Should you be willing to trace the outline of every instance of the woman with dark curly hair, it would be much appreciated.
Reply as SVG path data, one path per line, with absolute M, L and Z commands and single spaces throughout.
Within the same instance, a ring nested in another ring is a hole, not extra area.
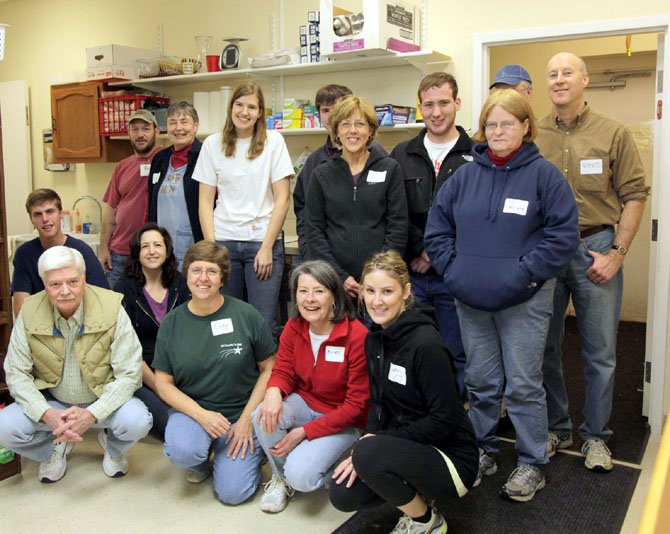
M 190 299 L 190 294 L 185 281 L 178 271 L 171 238 L 167 230 L 154 223 L 146 223 L 131 237 L 130 248 L 130 256 L 125 268 L 125 274 L 115 283 L 114 290 L 124 295 L 122 303 L 132 323 L 143 349 L 143 361 L 142 365 L 143 385 L 134 395 L 146 404 L 154 419 L 152 432 L 163 441 L 168 407 L 157 395 L 155 387 L 155 374 L 151 368 L 158 329 L 165 315 L 174 308 Z

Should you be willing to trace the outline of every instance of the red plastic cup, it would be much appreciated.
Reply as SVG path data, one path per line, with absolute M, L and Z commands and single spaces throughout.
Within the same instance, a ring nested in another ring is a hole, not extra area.
M 207 67 L 207 72 L 216 72 L 220 71 L 220 56 L 216 55 L 206 55 Z

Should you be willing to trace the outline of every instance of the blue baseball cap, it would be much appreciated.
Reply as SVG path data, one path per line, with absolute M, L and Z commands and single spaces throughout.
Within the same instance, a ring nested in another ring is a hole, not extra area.
M 506 65 L 497 71 L 494 81 L 489 85 L 489 89 L 500 83 L 514 86 L 518 85 L 521 81 L 526 81 L 532 84 L 532 81 L 528 71 L 519 65 Z

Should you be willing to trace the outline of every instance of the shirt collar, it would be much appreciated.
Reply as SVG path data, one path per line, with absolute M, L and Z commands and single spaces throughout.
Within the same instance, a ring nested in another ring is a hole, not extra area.
M 54 323 L 61 332 L 72 329 L 79 330 L 83 323 L 83 298 L 82 301 L 73 315 L 67 320 L 62 316 L 55 306 L 53 308 L 53 315 Z
M 569 127 L 563 122 L 559 119 L 554 108 L 552 108 L 551 115 L 553 124 L 558 128 L 566 129 L 569 128 L 575 128 L 585 123 L 590 115 L 590 107 L 586 101 L 584 107 L 578 114 L 574 120 Z

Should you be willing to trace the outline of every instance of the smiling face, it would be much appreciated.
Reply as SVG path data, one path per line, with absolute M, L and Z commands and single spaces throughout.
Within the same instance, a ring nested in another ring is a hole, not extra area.
M 141 119 L 135 119 L 129 124 L 128 133 L 130 139 L 130 143 L 134 150 L 135 154 L 139 156 L 149 154 L 154 147 L 156 136 L 158 129 L 153 125 Z
M 339 141 L 342 146 L 344 152 L 357 153 L 367 149 L 367 144 L 370 138 L 371 130 L 366 118 L 361 111 L 356 109 L 345 119 L 340 122 L 337 126 L 337 132 Z
M 580 106 L 584 100 L 584 89 L 588 84 L 589 78 L 582 60 L 573 54 L 567 53 L 560 53 L 551 58 L 547 66 L 547 86 L 550 99 L 556 108 L 568 108 Z
M 192 117 L 182 112 L 180 112 L 167 118 L 167 122 L 168 136 L 171 143 L 173 144 L 174 150 L 179 150 L 188 146 L 194 142 L 198 127 L 198 123 L 194 121 Z
M 458 135 L 455 124 L 456 112 L 460 110 L 461 106 L 460 98 L 454 98 L 451 86 L 447 83 L 439 87 L 433 87 L 421 92 L 421 102 L 420 107 L 424 122 L 428 131 L 428 135 L 430 140 L 437 143 L 446 142 Z
M 310 325 L 311 330 L 318 334 L 329 332 L 332 328 L 331 320 L 333 316 L 334 297 L 332 293 L 312 276 L 307 274 L 301 274 L 298 279 L 296 291 L 296 303 L 300 314 Z
M 244 138 L 251 137 L 254 132 L 254 127 L 261 114 L 261 111 L 258 98 L 255 94 L 248 94 L 237 98 L 232 105 L 232 120 L 238 138 Z
M 403 289 L 398 279 L 390 275 L 389 272 L 382 270 L 373 270 L 365 275 L 362 285 L 363 287 L 363 297 L 367 311 L 373 321 L 385 329 L 394 322 L 404 310 L 406 306 L 406 302 L 411 293 L 411 284 L 407 283 Z
M 77 267 L 64 267 L 66 268 L 54 269 L 46 272 L 44 278 L 45 289 L 50 302 L 59 312 L 63 318 L 68 319 L 72 316 L 79 306 L 83 297 L 85 286 L 85 276 L 81 273 Z
M 492 107 L 487 117 L 485 124 L 485 134 L 488 145 L 491 150 L 496 156 L 504 157 L 508 155 L 521 145 L 524 137 L 528 131 L 529 125 L 528 120 L 521 122 L 512 114 L 501 107 L 497 105 Z
M 153 230 L 149 230 L 142 233 L 140 240 L 140 245 L 139 260 L 144 271 L 155 271 L 161 269 L 166 260 L 166 247 L 164 239 L 160 232 Z
M 216 263 L 204 261 L 194 261 L 189 266 L 188 270 L 187 283 L 188 287 L 191 292 L 193 300 L 198 301 L 209 301 L 219 297 L 219 291 L 223 284 L 221 271 Z
M 38 232 L 40 239 L 47 240 L 53 239 L 61 234 L 61 223 L 62 213 L 58 208 L 55 202 L 48 201 L 41 204 L 35 205 L 30 208 L 30 216 L 32 224 Z

